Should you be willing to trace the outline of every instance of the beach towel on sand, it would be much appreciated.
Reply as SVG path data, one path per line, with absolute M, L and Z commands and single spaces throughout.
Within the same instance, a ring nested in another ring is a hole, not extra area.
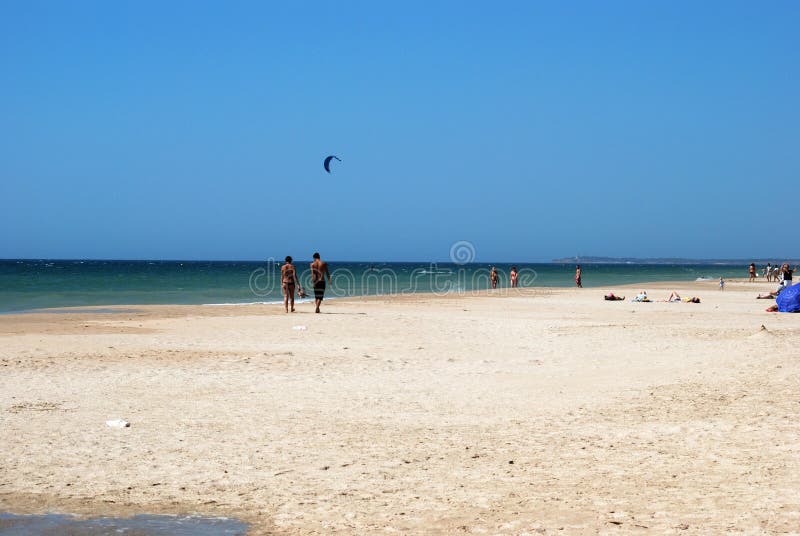
M 800 283 L 786 288 L 779 293 L 776 299 L 776 303 L 778 307 L 778 312 L 800 312 Z

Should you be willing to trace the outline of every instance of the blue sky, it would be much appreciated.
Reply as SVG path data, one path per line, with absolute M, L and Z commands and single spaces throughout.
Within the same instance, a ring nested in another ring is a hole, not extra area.
M 453 241 L 473 241 L 479 261 L 533 261 L 576 255 L 719 257 L 797 256 L 796 221 L 800 163 L 799 2 L 375 2 L 28 2 L 0 4 L 0 227 L 0 257 L 210 259 L 308 258 L 315 249 L 335 260 L 446 260 Z M 330 176 L 323 171 L 321 160 L 330 153 L 341 156 Z

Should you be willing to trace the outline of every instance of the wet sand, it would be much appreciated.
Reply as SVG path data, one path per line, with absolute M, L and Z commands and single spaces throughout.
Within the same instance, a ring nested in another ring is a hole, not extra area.
M 632 532 L 651 530 L 656 533 L 787 532 L 800 530 L 800 360 L 800 315 L 765 314 L 770 301 L 753 299 L 776 285 L 730 281 L 722 293 L 714 282 L 646 285 L 652 299 L 665 299 L 671 289 L 701 297 L 702 304 L 605 302 L 601 296 L 609 290 L 632 297 L 640 287 L 604 289 L 540 289 L 465 296 L 414 296 L 336 300 L 324 304 L 326 314 L 314 315 L 307 303 L 288 316 L 279 307 L 128 306 L 124 312 L 7 315 L 0 318 L 0 511 L 20 513 L 62 512 L 97 515 L 159 513 L 231 516 L 250 523 L 253 534 L 480 533 L 494 534 Z M 104 422 L 117 417 L 131 421 L 130 429 L 111 429 Z

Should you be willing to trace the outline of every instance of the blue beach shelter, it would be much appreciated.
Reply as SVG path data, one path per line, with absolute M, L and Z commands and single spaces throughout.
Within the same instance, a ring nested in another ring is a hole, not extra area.
M 781 291 L 776 298 L 776 302 L 779 312 L 800 312 L 800 284 L 795 284 L 797 285 L 790 286 Z

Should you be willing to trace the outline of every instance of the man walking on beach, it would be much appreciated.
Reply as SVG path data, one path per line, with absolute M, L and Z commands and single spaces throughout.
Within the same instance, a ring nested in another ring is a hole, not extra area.
M 326 287 L 326 278 L 328 283 L 330 283 L 330 275 L 327 263 L 322 261 L 318 252 L 313 253 L 313 261 L 310 265 L 312 281 L 314 290 L 315 302 L 315 313 L 320 313 L 320 306 L 323 300 Z

